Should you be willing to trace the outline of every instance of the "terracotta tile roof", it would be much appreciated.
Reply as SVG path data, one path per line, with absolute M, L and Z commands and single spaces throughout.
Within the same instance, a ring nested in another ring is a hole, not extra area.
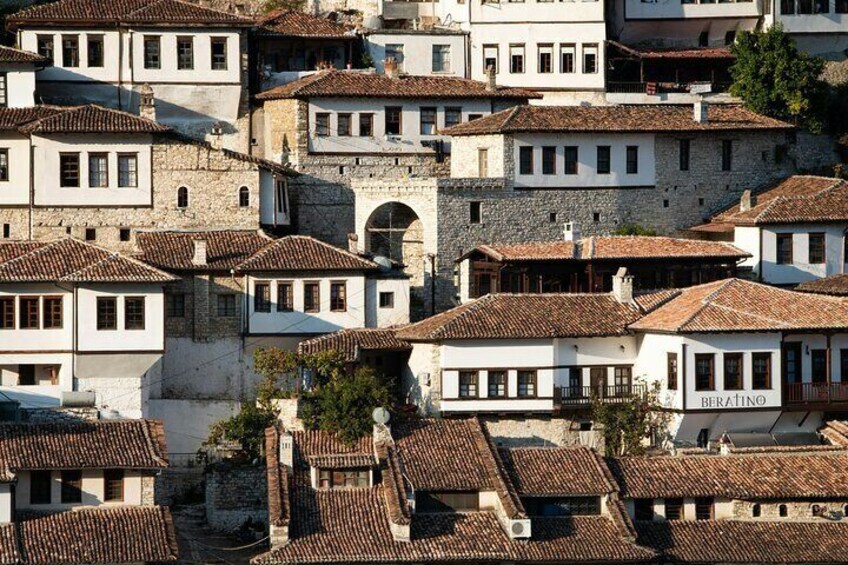
M 0 565 L 17 565 L 22 562 L 22 558 L 18 541 L 17 526 L 15 523 L 5 523 L 0 525 Z
M 237 270 L 244 272 L 261 271 L 367 271 L 380 269 L 378 264 L 345 250 L 328 244 L 308 236 L 292 235 L 275 240 L 267 244 L 237 266 Z
M 637 522 L 640 543 L 656 548 L 668 561 L 675 563 L 758 564 L 838 563 L 845 561 L 845 540 L 848 535 L 848 523 L 827 521 L 813 522 L 715 520 L 691 521 Z
M 255 97 L 259 100 L 270 100 L 294 98 L 306 99 L 316 97 L 373 98 L 428 98 L 451 99 L 477 98 L 488 99 L 509 99 L 522 100 L 541 97 L 536 93 L 518 88 L 499 87 L 495 92 L 488 91 L 485 83 L 462 78 L 403 75 L 397 78 L 390 78 L 385 75 L 367 72 L 334 70 L 324 70 L 281 86 L 264 91 Z
M 55 115 L 66 110 L 66 108 L 46 105 L 40 105 L 36 106 L 23 108 L 0 108 L 0 130 L 16 130 L 28 123 Z
M 318 430 L 295 431 L 293 434 L 295 452 L 294 456 L 297 466 L 312 466 L 320 468 L 341 468 L 372 467 L 377 464 L 372 443 L 372 438 L 368 436 L 361 438 L 351 446 L 346 444 L 330 433 Z
M 280 434 L 276 427 L 272 426 L 265 430 L 266 475 L 267 483 L 269 519 L 272 525 L 280 527 L 289 525 L 291 508 L 290 509 L 287 471 L 279 459 L 279 448 Z
M 97 563 L 128 563 L 177 561 L 178 551 L 173 522 L 168 508 L 153 506 L 125 506 L 112 508 L 96 508 L 45 515 L 21 513 L 18 525 L 20 544 L 24 558 L 21 563 L 25 565 L 67 565 Z
M 608 41 L 608 43 L 626 53 L 639 58 L 648 59 L 722 59 L 735 60 L 735 56 L 728 47 L 699 47 L 695 48 L 687 47 L 656 47 L 644 45 L 627 45 L 614 41 Z
M 272 239 L 259 230 L 198 230 L 196 231 L 153 231 L 137 233 L 136 239 L 139 250 L 135 257 L 144 262 L 162 269 L 177 271 L 228 271 L 235 268 L 257 251 L 268 244 Z M 192 262 L 195 240 L 204 240 L 207 245 L 207 265 L 196 265 Z
M 48 242 L 0 242 L 0 282 L 151 282 L 168 282 L 176 280 L 173 276 L 136 260 L 72 238 L 67 238 Z
M 533 339 L 563 337 L 593 337 L 622 335 L 627 333 L 627 326 L 638 319 L 640 314 L 635 306 L 618 303 L 610 294 L 514 294 L 500 293 L 485 296 L 413 324 L 400 328 L 396 334 L 399 338 L 411 341 L 436 341 L 450 339 Z M 546 316 L 535 316 L 535 312 L 545 312 Z
M 702 124 L 693 120 L 693 108 L 689 105 L 645 105 L 623 106 L 518 106 L 443 130 L 439 133 L 456 136 L 465 135 L 504 134 L 531 132 L 616 132 L 620 133 L 641 132 L 689 132 L 712 131 L 775 130 L 793 129 L 792 125 L 778 120 L 757 114 L 740 106 L 714 104 L 709 107 L 709 120 Z
M 826 423 L 824 427 L 819 430 L 822 436 L 826 438 L 832 445 L 845 448 L 848 447 L 848 421 L 833 420 Z
M 0 423 L 0 465 L 13 471 L 30 470 L 85 469 L 91 468 L 160 469 L 169 466 L 162 422 L 157 420 L 122 420 L 118 421 L 88 421 L 48 424 L 20 424 Z
M 10 47 L 0 45 L 0 63 L 21 63 L 44 64 L 48 61 L 39 54 Z
M 407 489 L 409 483 L 404 477 L 399 456 L 393 444 L 382 443 L 377 446 L 377 450 L 381 465 L 381 475 L 383 488 L 384 500 L 389 520 L 395 525 L 406 526 L 411 524 L 412 514 L 409 502 L 412 493 Z
M 681 291 L 678 289 L 660 289 L 634 293 L 634 300 L 641 310 L 645 313 L 652 311 L 679 295 Z
M 334 22 L 327 18 L 308 14 L 298 10 L 280 9 L 269 14 L 258 20 L 259 34 L 281 35 L 292 37 L 341 38 L 351 39 L 355 37 L 355 30 L 351 27 Z
M 26 134 L 89 133 L 117 133 L 126 134 L 149 133 L 162 133 L 171 131 L 169 127 L 127 112 L 106 108 L 91 104 L 66 109 L 28 123 L 18 129 Z
M 607 459 L 609 467 L 619 483 L 622 496 L 630 498 L 717 497 L 736 499 L 835 499 L 848 498 L 848 475 L 844 471 L 848 461 L 848 455 L 843 451 L 817 453 L 764 453 L 760 454 L 629 457 Z
M 722 258 L 742 259 L 751 255 L 729 243 L 704 240 L 687 239 L 657 236 L 592 236 L 575 242 L 565 241 L 557 241 L 511 244 L 481 245 L 472 250 L 480 252 L 498 261 L 543 261 L 637 259 Z M 468 252 L 462 258 L 469 256 Z
M 342 330 L 300 342 L 298 346 L 298 354 L 312 354 L 325 351 L 336 351 L 343 354 L 346 362 L 352 363 L 360 361 L 359 351 L 409 351 L 412 347 L 410 343 L 396 337 L 394 328 L 356 328 Z
M 23 26 L 76 26 L 91 25 L 114 26 L 122 24 L 142 24 L 154 27 L 180 25 L 195 26 L 248 27 L 254 24 L 252 20 L 234 14 L 203 7 L 180 0 L 110 0 L 106 2 L 99 0 L 60 0 L 52 3 L 27 8 L 8 17 L 7 21 L 12 29 Z
M 817 279 L 799 284 L 794 290 L 802 292 L 839 296 L 848 296 L 848 274 L 832 275 L 822 279 Z
M 584 447 L 530 447 L 526 448 L 501 449 L 500 454 L 506 468 L 520 496 L 554 496 L 605 495 L 617 490 L 617 486 L 604 462 L 594 450 Z
M 848 302 L 837 298 L 790 291 L 739 279 L 727 279 L 684 289 L 674 298 L 630 325 L 631 329 L 645 331 L 676 332 L 739 332 L 840 329 L 848 328 Z

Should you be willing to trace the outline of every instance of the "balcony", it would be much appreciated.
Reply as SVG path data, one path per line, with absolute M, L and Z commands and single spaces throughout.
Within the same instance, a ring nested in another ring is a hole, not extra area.
M 834 407 L 838 404 L 840 408 L 848 407 L 848 382 L 836 382 L 834 383 L 791 383 L 785 384 L 785 397 L 787 406 L 804 407 Z
M 645 384 L 630 384 L 626 385 L 598 386 L 563 387 L 554 387 L 554 410 L 584 408 L 589 408 L 596 399 L 608 404 L 617 404 L 626 402 L 636 397 L 640 398 L 645 396 L 647 388 Z

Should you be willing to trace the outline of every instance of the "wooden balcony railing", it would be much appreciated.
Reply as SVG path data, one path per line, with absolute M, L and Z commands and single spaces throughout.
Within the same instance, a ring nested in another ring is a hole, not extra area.
M 622 403 L 635 397 L 643 397 L 646 393 L 646 384 L 630 384 L 628 385 L 615 385 L 600 387 L 596 386 L 566 387 L 554 387 L 554 405 L 562 407 L 572 407 L 589 406 L 596 398 L 605 403 Z
M 611 81 L 607 83 L 607 92 L 611 93 L 630 94 L 654 94 L 677 93 L 689 93 L 689 84 L 683 84 L 667 82 L 631 82 Z M 730 83 L 716 82 L 712 84 L 711 92 L 716 93 L 726 92 L 730 88 Z
M 837 382 L 835 383 L 789 383 L 785 385 L 786 402 L 789 404 L 816 404 L 827 403 L 827 404 L 839 402 L 848 403 L 848 382 Z

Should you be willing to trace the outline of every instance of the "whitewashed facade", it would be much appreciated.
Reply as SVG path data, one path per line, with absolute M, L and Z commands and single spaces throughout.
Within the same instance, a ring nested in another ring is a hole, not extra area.
M 438 29 L 428 30 L 403 30 L 382 29 L 365 32 L 364 37 L 366 47 L 374 67 L 379 74 L 385 72 L 384 61 L 391 56 L 398 62 L 398 72 L 414 75 L 456 76 L 462 78 L 470 78 L 470 69 L 466 66 L 467 60 L 466 55 L 469 41 L 467 32 Z

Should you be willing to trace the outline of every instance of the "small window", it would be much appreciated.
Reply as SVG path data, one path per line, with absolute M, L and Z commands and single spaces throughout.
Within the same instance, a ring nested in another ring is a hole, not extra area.
M 593 212 L 593 222 L 597 223 L 601 221 L 601 216 L 600 212 Z
M 542 149 L 542 175 L 556 175 L 556 147 L 552 146 L 544 146 Z
M 459 398 L 478 398 L 478 373 L 475 371 L 459 371 Z
M 558 216 L 557 212 L 549 212 L 549 223 L 557 223 L 558 220 Z
M 86 228 L 85 231 L 85 240 L 88 241 L 96 241 L 97 237 L 97 233 L 96 228 Z
M 566 146 L 564 149 L 564 175 L 578 175 L 578 146 Z
M 56 297 L 44 297 L 43 302 L 43 329 L 59 329 L 63 327 L 63 298 L 60 296 Z
M 128 228 L 119 228 L 119 240 L 122 242 L 126 242 L 130 241 L 131 237 L 131 230 Z
M 109 502 L 116 502 L 124 500 L 124 471 L 121 469 L 108 469 L 103 472 L 104 482 L 104 501 Z
M 420 135 L 433 135 L 436 133 L 437 123 L 437 109 L 434 107 L 422 107 L 420 110 Z
M 715 390 L 714 354 L 695 354 L 695 389 L 698 391 L 710 391 Z
M 125 330 L 145 330 L 145 297 L 125 297 L 124 304 Z
M 537 375 L 536 371 L 522 370 L 517 371 L 517 396 L 520 398 L 534 398 L 537 394 Z
M 68 68 L 74 68 L 79 67 L 79 37 L 75 35 L 62 35 L 62 66 Z
M 755 390 L 766 390 L 771 389 L 771 353 L 765 352 L 756 352 L 752 354 L 752 388 Z
M 177 208 L 183 209 L 188 207 L 189 203 L 189 192 L 187 187 L 183 186 L 178 188 L 177 197 Z
M 684 517 L 684 500 L 681 498 L 667 498 L 665 501 L 665 516 L 667 520 L 682 520 Z
M 566 74 L 575 72 L 576 46 L 573 44 L 564 44 L 560 46 L 560 73 Z
M 30 471 L 30 488 L 29 503 L 32 505 L 45 505 L 52 503 L 52 476 L 51 471 L 40 471 Z
M 518 45 L 510 45 L 510 73 L 517 74 L 524 73 L 524 58 L 525 48 L 523 44 Z
M 96 300 L 96 319 L 97 329 L 101 331 L 106 330 L 117 330 L 117 299 L 113 297 L 98 297 Z
M 211 38 L 211 66 L 212 70 L 227 70 L 227 38 Z
M 502 370 L 496 371 L 488 371 L 488 375 L 487 390 L 489 398 L 503 398 L 507 396 L 507 372 Z
M 166 309 L 166 316 L 169 318 L 185 318 L 185 294 L 181 293 L 176 293 L 170 294 L 171 293 L 165 295 Z
M 445 110 L 444 122 L 445 128 L 448 128 L 460 124 L 462 120 L 462 107 L 446 107 Z
M 793 234 L 777 234 L 776 239 L 776 260 L 777 264 L 782 264 L 789 265 L 793 264 Z
M 236 294 L 219 294 L 217 297 L 217 316 L 220 318 L 231 318 L 236 316 Z
M 723 357 L 724 361 L 724 390 L 739 390 L 743 389 L 743 353 L 725 353 Z
M 6 148 L 0 148 L 0 181 L 9 181 L 9 150 Z
M 756 504 L 753 504 L 751 509 L 752 517 L 757 518 L 761 517 L 761 505 L 758 503 L 754 503 Z
M 497 74 L 499 70 L 498 60 L 499 58 L 499 49 L 497 45 L 483 45 L 483 68 L 487 73 L 490 68 Z
M 138 159 L 137 154 L 118 154 L 118 186 L 122 188 L 134 188 L 138 187 Z
M 271 311 L 270 284 L 266 282 L 258 282 L 254 284 L 254 312 L 267 313 Z
M 348 113 L 338 113 L 337 116 L 337 135 L 346 137 L 351 136 L 352 120 L 352 114 Z
M 451 73 L 451 49 L 450 45 L 432 45 L 432 73 Z
M 704 497 L 700 498 L 695 498 L 695 520 L 711 520 L 714 516 L 714 499 L 710 497 Z
M 369 113 L 359 113 L 359 137 L 373 137 L 373 114 Z
M 395 295 L 394 292 L 385 292 L 379 292 L 379 308 L 394 308 L 394 299 Z
M 89 156 L 89 187 L 96 188 L 101 188 L 108 187 L 108 155 L 105 153 L 91 153 Z
M 677 390 L 678 386 L 678 356 L 676 352 L 669 352 L 667 355 L 667 390 Z
M 654 518 L 654 500 L 650 498 L 645 498 L 641 499 L 633 499 L 634 507 L 634 519 L 638 521 L 652 521 Z
M 345 312 L 347 309 L 347 303 L 346 282 L 342 281 L 335 282 L 331 282 L 330 287 L 330 310 L 334 312 Z
M 60 186 L 72 188 L 80 186 L 80 161 L 79 154 L 75 153 L 60 153 Z
M 531 146 L 521 146 L 519 149 L 519 174 L 526 175 L 532 175 L 534 167 L 534 148 Z
M 40 307 L 40 299 L 37 297 L 21 297 L 19 300 L 19 307 L 20 329 L 39 329 Z
M 598 72 L 598 46 L 594 43 L 589 45 L 583 45 L 583 74 L 594 74 Z
M 54 40 L 52 35 L 37 35 L 37 52 L 48 61 L 49 65 L 54 63 Z
M 597 174 L 610 174 L 611 170 L 611 146 L 597 146 L 597 163 L 596 170 Z
M 553 72 L 553 44 L 538 45 L 538 73 L 543 74 L 548 74 Z
M 15 297 L 5 296 L 0 297 L 0 329 L 6 330 L 11 329 L 15 329 Z
M 192 70 L 194 67 L 194 60 L 193 37 L 189 36 L 181 36 L 177 38 L 177 70 Z
M 638 146 L 626 146 L 626 174 L 638 174 Z
M 61 472 L 61 502 L 64 504 L 72 504 L 82 502 L 82 472 L 79 470 L 65 470 Z
M 690 158 L 691 140 L 687 139 L 680 139 L 679 142 L 679 171 L 689 171 L 690 163 Z
M 320 312 L 320 287 L 318 282 L 306 282 L 304 285 L 304 312 Z
M 721 151 L 721 171 L 732 171 L 732 166 L 733 144 L 732 140 L 722 140 Z
M 788 516 L 788 512 L 787 505 L 785 504 L 780 504 L 778 508 L 779 517 L 780 517 L 784 518 Z M 845 509 L 848 510 L 848 508 Z
M 293 287 L 293 282 L 277 282 L 277 311 L 288 312 L 294 310 Z
M 250 203 L 250 192 L 248 187 L 244 186 L 239 188 L 238 197 L 239 207 L 245 208 L 249 207 Z
M 480 148 L 478 151 L 478 178 L 488 178 L 488 149 L 484 148 Z M 848 242 L 848 238 L 846 238 L 846 242 Z
M 324 489 L 359 488 L 365 488 L 369 487 L 370 481 L 370 473 L 368 469 L 318 469 L 318 487 Z
M 474 224 L 478 224 L 482 223 L 482 203 L 478 201 L 474 201 L 469 203 L 469 223 Z
M 87 35 L 87 66 L 90 68 L 102 68 L 104 65 L 104 37 L 101 35 Z
M 825 263 L 826 247 L 825 233 L 810 233 L 808 237 L 808 262 L 811 264 L 821 264 Z
M 145 69 L 156 70 L 161 68 L 161 45 L 159 36 L 145 36 L 143 40 L 143 63 Z
M 386 135 L 402 135 L 402 107 L 391 106 L 385 108 L 385 131 Z
M 320 112 L 322 113 L 316 113 L 315 118 L 315 135 L 321 137 L 330 136 L 330 113 Z

